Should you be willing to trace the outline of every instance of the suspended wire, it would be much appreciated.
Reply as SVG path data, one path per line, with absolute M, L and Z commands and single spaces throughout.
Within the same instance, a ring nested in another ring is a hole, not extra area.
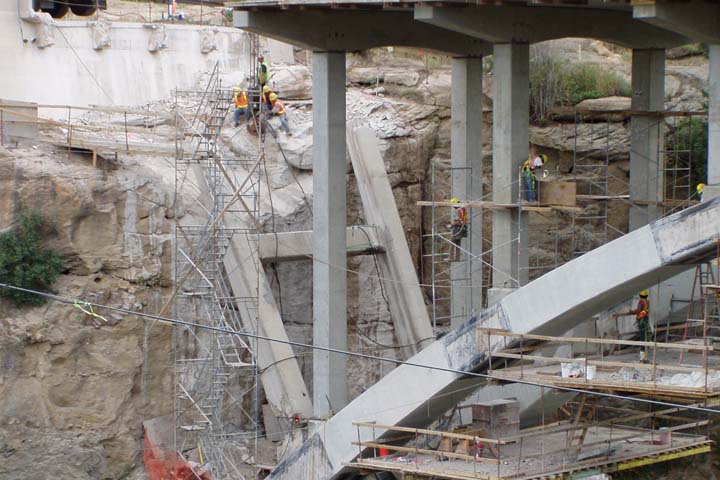
M 134 311 L 127 309 L 89 302 L 16 286 L 0 282 L 0 288 L 37 295 L 46 299 L 69 305 L 74 305 L 80 302 L 90 306 L 153 320 L 164 324 L 195 328 L 221 333 L 241 336 L 303 348 L 323 351 L 336 354 L 401 365 L 436 371 L 456 374 L 460 377 L 472 377 L 480 379 L 493 380 L 508 382 L 506 378 L 491 374 L 468 371 L 452 368 L 418 363 L 328 347 L 313 345 L 300 342 L 275 338 L 257 334 L 201 324 L 174 318 Z M 626 397 L 621 395 L 603 392 L 597 392 L 564 386 L 560 386 L 525 380 L 514 380 L 510 383 L 548 388 L 571 393 L 592 395 L 600 397 L 627 400 L 640 403 L 664 406 L 720 415 L 720 410 L 703 407 L 637 397 Z M 396 406 L 389 409 L 399 408 Z

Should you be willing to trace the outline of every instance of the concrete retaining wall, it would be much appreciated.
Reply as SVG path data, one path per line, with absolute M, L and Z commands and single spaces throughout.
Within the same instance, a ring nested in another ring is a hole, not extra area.
M 200 73 L 211 69 L 217 61 L 223 71 L 240 70 L 251 71 L 249 44 L 247 34 L 237 29 L 220 27 L 203 27 L 187 25 L 166 25 L 166 48 L 151 54 L 148 48 L 153 28 L 137 23 L 112 23 L 109 32 L 110 46 L 99 50 L 94 49 L 92 22 L 59 21 L 50 29 L 55 38 L 55 45 L 40 49 L 36 40 L 38 25 L 20 20 L 15 2 L 0 2 L 0 96 L 7 99 L 36 102 L 41 104 L 100 105 L 117 105 L 132 106 L 168 97 L 174 88 L 187 89 L 196 84 Z M 208 44 L 207 34 L 218 49 L 202 54 L 201 47 Z

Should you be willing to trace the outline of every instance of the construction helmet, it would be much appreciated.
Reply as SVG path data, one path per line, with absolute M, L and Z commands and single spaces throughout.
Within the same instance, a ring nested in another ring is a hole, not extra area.
M 267 93 L 271 91 L 270 87 L 268 85 L 264 85 L 262 91 L 264 92 L 262 93 Z
M 699 183 L 696 188 L 696 190 L 698 194 L 702 194 L 704 189 L 705 185 L 704 183 Z
M 277 94 L 273 93 L 271 93 L 269 97 L 271 101 L 273 101 L 277 100 L 278 97 Z
M 456 204 L 460 203 L 459 199 L 455 197 L 454 197 L 451 199 L 451 203 Z
M 543 162 L 543 163 L 547 163 L 548 159 L 547 155 L 545 154 L 541 154 L 540 156 Z
M 649 291 L 647 290 L 641 290 L 643 291 L 639 292 L 639 296 L 644 298 L 649 296 Z
M 241 88 L 239 87 L 235 87 L 234 90 L 235 93 L 237 94 L 241 92 Z

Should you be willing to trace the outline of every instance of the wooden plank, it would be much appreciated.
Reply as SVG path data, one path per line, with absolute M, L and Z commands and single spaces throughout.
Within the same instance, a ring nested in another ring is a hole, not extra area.
M 393 426 L 386 425 L 369 422 L 352 422 L 352 425 L 356 426 L 374 428 L 386 430 L 412 433 L 417 434 L 441 436 L 442 437 L 475 441 L 479 441 L 490 444 L 503 444 L 512 443 L 495 439 L 483 438 L 477 436 L 432 430 L 407 427 Z
M 677 452 L 659 455 L 655 457 L 643 458 L 620 463 L 618 463 L 616 469 L 619 471 L 637 468 L 643 466 L 667 461 L 685 457 L 711 452 L 711 445 L 701 445 L 701 446 Z
M 410 453 L 418 453 L 435 456 L 440 458 L 444 457 L 472 461 L 478 461 L 484 463 L 498 464 L 500 460 L 483 457 L 478 457 L 471 455 L 460 454 L 452 452 L 441 451 L 409 447 L 405 447 L 372 442 L 352 442 L 352 445 L 368 448 L 383 448 L 389 450 Z
M 536 355 L 532 355 L 498 352 L 493 352 L 493 356 L 496 357 L 549 362 L 562 362 L 602 366 L 623 367 L 627 367 L 641 369 L 653 369 L 657 368 L 662 370 L 684 372 L 713 372 L 720 371 L 718 368 L 690 367 L 660 364 L 651 364 L 597 360 L 582 358 L 554 357 L 547 357 Z M 592 380 L 587 381 L 592 382 Z
M 525 374 L 521 377 L 519 373 L 510 374 L 505 371 L 497 371 L 494 376 L 510 382 L 521 380 L 533 380 L 546 385 L 598 391 L 620 391 L 647 394 L 651 396 L 663 395 L 669 397 L 678 397 L 682 399 L 703 399 L 720 395 L 720 391 L 713 389 L 706 391 L 702 388 L 676 387 L 657 385 L 652 382 L 630 384 L 626 382 L 600 381 L 596 379 L 590 382 L 580 378 L 575 379 L 569 378 L 551 377 Z
M 499 336 L 515 337 L 519 340 L 534 340 L 553 341 L 561 343 L 574 343 L 603 344 L 633 346 L 643 346 L 664 349 L 692 350 L 701 351 L 714 351 L 715 349 L 711 346 L 707 346 L 682 343 L 667 343 L 649 342 L 626 340 L 597 338 L 581 337 L 561 337 L 545 335 L 529 334 L 520 334 L 501 329 L 483 328 L 477 328 L 477 332 Z
M 430 476 L 439 478 L 459 480 L 503 480 L 509 478 L 505 476 L 501 477 L 487 475 L 482 473 L 461 472 L 445 468 L 441 470 L 426 467 L 422 467 L 418 465 L 406 465 L 390 462 L 371 459 L 359 459 L 357 464 L 367 468 L 373 468 L 384 470 L 392 470 L 410 473 L 417 475 Z M 351 466 L 355 464 L 347 464 Z
M 483 208 L 499 210 L 511 209 L 518 208 L 518 204 L 503 204 L 490 201 L 461 201 L 458 203 L 453 203 L 449 200 L 442 200 L 438 201 L 417 201 L 415 205 L 422 206 L 449 207 L 459 206 L 467 208 Z
M 493 210 L 503 210 L 521 208 L 524 210 L 538 212 L 549 212 L 554 210 L 561 211 L 581 211 L 581 208 L 572 206 L 535 204 L 526 202 L 521 204 L 513 203 L 508 204 L 502 203 L 497 203 L 489 201 L 472 201 L 462 200 L 458 203 L 453 203 L 449 200 L 441 200 L 437 201 L 417 201 L 416 205 L 423 207 L 450 207 L 459 206 L 467 208 L 481 208 Z

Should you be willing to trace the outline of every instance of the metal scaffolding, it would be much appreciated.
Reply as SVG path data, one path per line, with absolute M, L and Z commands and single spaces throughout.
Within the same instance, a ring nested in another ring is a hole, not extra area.
M 527 237 L 528 262 L 527 273 L 530 281 L 569 261 L 627 233 L 607 220 L 612 208 L 637 208 L 655 203 L 659 214 L 663 216 L 692 205 L 696 199 L 694 185 L 703 180 L 698 175 L 694 156 L 705 112 L 664 112 L 648 113 L 653 119 L 646 127 L 664 139 L 655 159 L 649 163 L 655 164 L 663 185 L 657 202 L 631 200 L 629 179 L 613 171 L 610 164 L 617 159 L 630 157 L 631 147 L 618 131 L 631 115 L 628 111 L 593 111 L 575 109 L 572 122 L 566 126 L 565 136 L 572 141 L 571 161 L 566 157 L 561 170 L 560 160 L 553 170 L 547 170 L 548 179 L 575 182 L 575 206 L 551 204 L 542 200 L 545 177 L 537 182 L 538 202 L 527 202 L 521 175 L 517 179 L 518 202 L 508 206 L 491 202 L 492 192 L 479 199 L 461 199 L 461 205 L 469 209 L 474 222 L 489 223 L 484 221 L 493 209 L 519 209 L 521 214 L 529 212 L 528 231 L 522 231 L 510 242 L 519 242 L 520 238 Z M 430 207 L 430 211 L 423 212 L 426 231 L 422 235 L 422 242 L 430 242 L 424 249 L 422 270 L 427 275 L 423 280 L 432 304 L 433 326 L 449 325 L 451 318 L 451 289 L 457 281 L 465 288 L 475 289 L 471 279 L 451 278 L 451 272 L 467 262 L 478 261 L 483 267 L 482 294 L 492 285 L 493 266 L 492 261 L 493 244 L 483 228 L 483 252 L 474 254 L 463 248 L 460 261 L 451 261 L 450 251 L 454 248 L 449 227 L 449 181 L 455 170 L 448 165 L 436 165 L 434 161 L 430 167 L 429 199 L 418 204 L 422 207 Z M 518 278 L 510 281 L 519 286 Z
M 198 462 L 202 470 L 211 472 L 213 479 L 244 478 L 242 464 L 254 463 L 260 410 L 255 341 L 235 332 L 255 332 L 258 320 L 258 275 L 252 294 L 232 292 L 223 261 L 231 242 L 242 246 L 244 261 L 253 263 L 255 273 L 259 271 L 257 216 L 259 212 L 259 182 L 252 172 L 257 159 L 229 157 L 220 140 L 221 128 L 233 105 L 232 89 L 223 88 L 217 64 L 203 92 L 177 93 L 177 99 L 198 104 L 191 118 L 186 117 L 176 103 L 176 123 L 175 202 L 177 219 L 187 195 L 198 195 L 201 212 L 195 215 L 188 214 L 177 223 L 175 241 L 175 318 L 210 327 L 202 331 L 188 327 L 176 327 L 175 335 L 176 394 L 175 398 L 176 450 Z

